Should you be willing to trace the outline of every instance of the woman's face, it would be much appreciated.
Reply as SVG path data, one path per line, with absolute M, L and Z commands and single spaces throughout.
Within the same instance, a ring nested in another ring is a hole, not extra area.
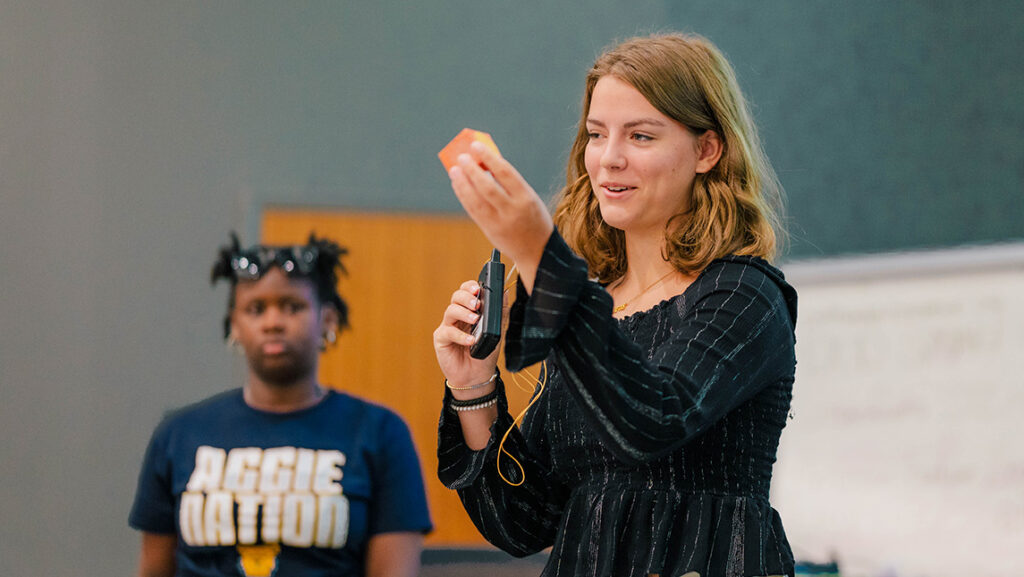
M 289 277 L 277 267 L 273 267 L 257 281 L 240 281 L 235 288 L 235 306 L 231 314 L 232 333 L 244 350 L 251 372 L 264 382 L 272 385 L 287 386 L 311 375 L 316 369 L 325 320 L 317 300 L 313 283 L 309 279 Z
M 595 85 L 586 122 L 589 139 L 585 151 L 585 165 L 604 220 L 611 226 L 629 233 L 663 234 L 667 220 L 688 209 L 695 175 L 711 169 L 702 160 L 700 152 L 701 138 L 679 123 L 659 111 L 633 86 L 613 76 L 603 76 Z

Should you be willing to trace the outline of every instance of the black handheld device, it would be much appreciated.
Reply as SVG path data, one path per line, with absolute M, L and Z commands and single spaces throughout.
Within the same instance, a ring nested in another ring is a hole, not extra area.
M 482 359 L 490 355 L 500 341 L 501 331 L 503 289 L 505 270 L 504 264 L 500 260 L 499 250 L 493 249 L 490 260 L 486 262 L 481 270 L 478 280 L 480 287 L 478 297 L 482 304 L 478 312 L 480 316 L 471 333 L 478 338 L 470 349 L 470 354 L 473 358 Z

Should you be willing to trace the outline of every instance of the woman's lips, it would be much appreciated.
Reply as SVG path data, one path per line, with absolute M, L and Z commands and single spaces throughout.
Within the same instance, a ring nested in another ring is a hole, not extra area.
M 629 195 L 637 188 L 635 187 L 617 184 L 604 184 L 600 186 L 606 197 L 610 199 L 620 199 Z

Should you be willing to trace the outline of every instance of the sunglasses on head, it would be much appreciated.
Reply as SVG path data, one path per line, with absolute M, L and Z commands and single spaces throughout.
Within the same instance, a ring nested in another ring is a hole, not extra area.
M 314 271 L 319 254 L 316 246 L 295 246 L 279 247 L 257 246 L 237 253 L 231 259 L 231 268 L 236 278 L 240 280 L 258 280 L 272 267 L 277 266 L 289 276 L 308 276 Z

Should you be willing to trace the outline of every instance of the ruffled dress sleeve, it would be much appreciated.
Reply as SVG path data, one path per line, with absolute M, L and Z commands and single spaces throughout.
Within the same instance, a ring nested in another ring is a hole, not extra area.
M 479 451 L 472 450 L 465 444 L 457 412 L 449 406 L 452 399 L 450 391 L 446 390 L 439 426 L 438 477 L 447 488 L 457 490 L 466 511 L 482 535 L 491 543 L 512 555 L 521 557 L 532 554 L 552 545 L 557 532 L 567 492 L 556 480 L 545 457 L 547 453 L 542 434 L 544 415 L 536 411 L 529 413 L 523 424 L 523 432 L 513 426 L 513 418 L 509 413 L 503 382 L 499 377 L 497 381 L 499 417 L 491 427 L 491 436 L 487 446 Z M 500 464 L 505 480 L 499 474 L 497 466 L 499 445 L 503 436 L 511 428 L 511 432 L 505 442 Z M 522 465 L 521 471 L 509 454 Z

